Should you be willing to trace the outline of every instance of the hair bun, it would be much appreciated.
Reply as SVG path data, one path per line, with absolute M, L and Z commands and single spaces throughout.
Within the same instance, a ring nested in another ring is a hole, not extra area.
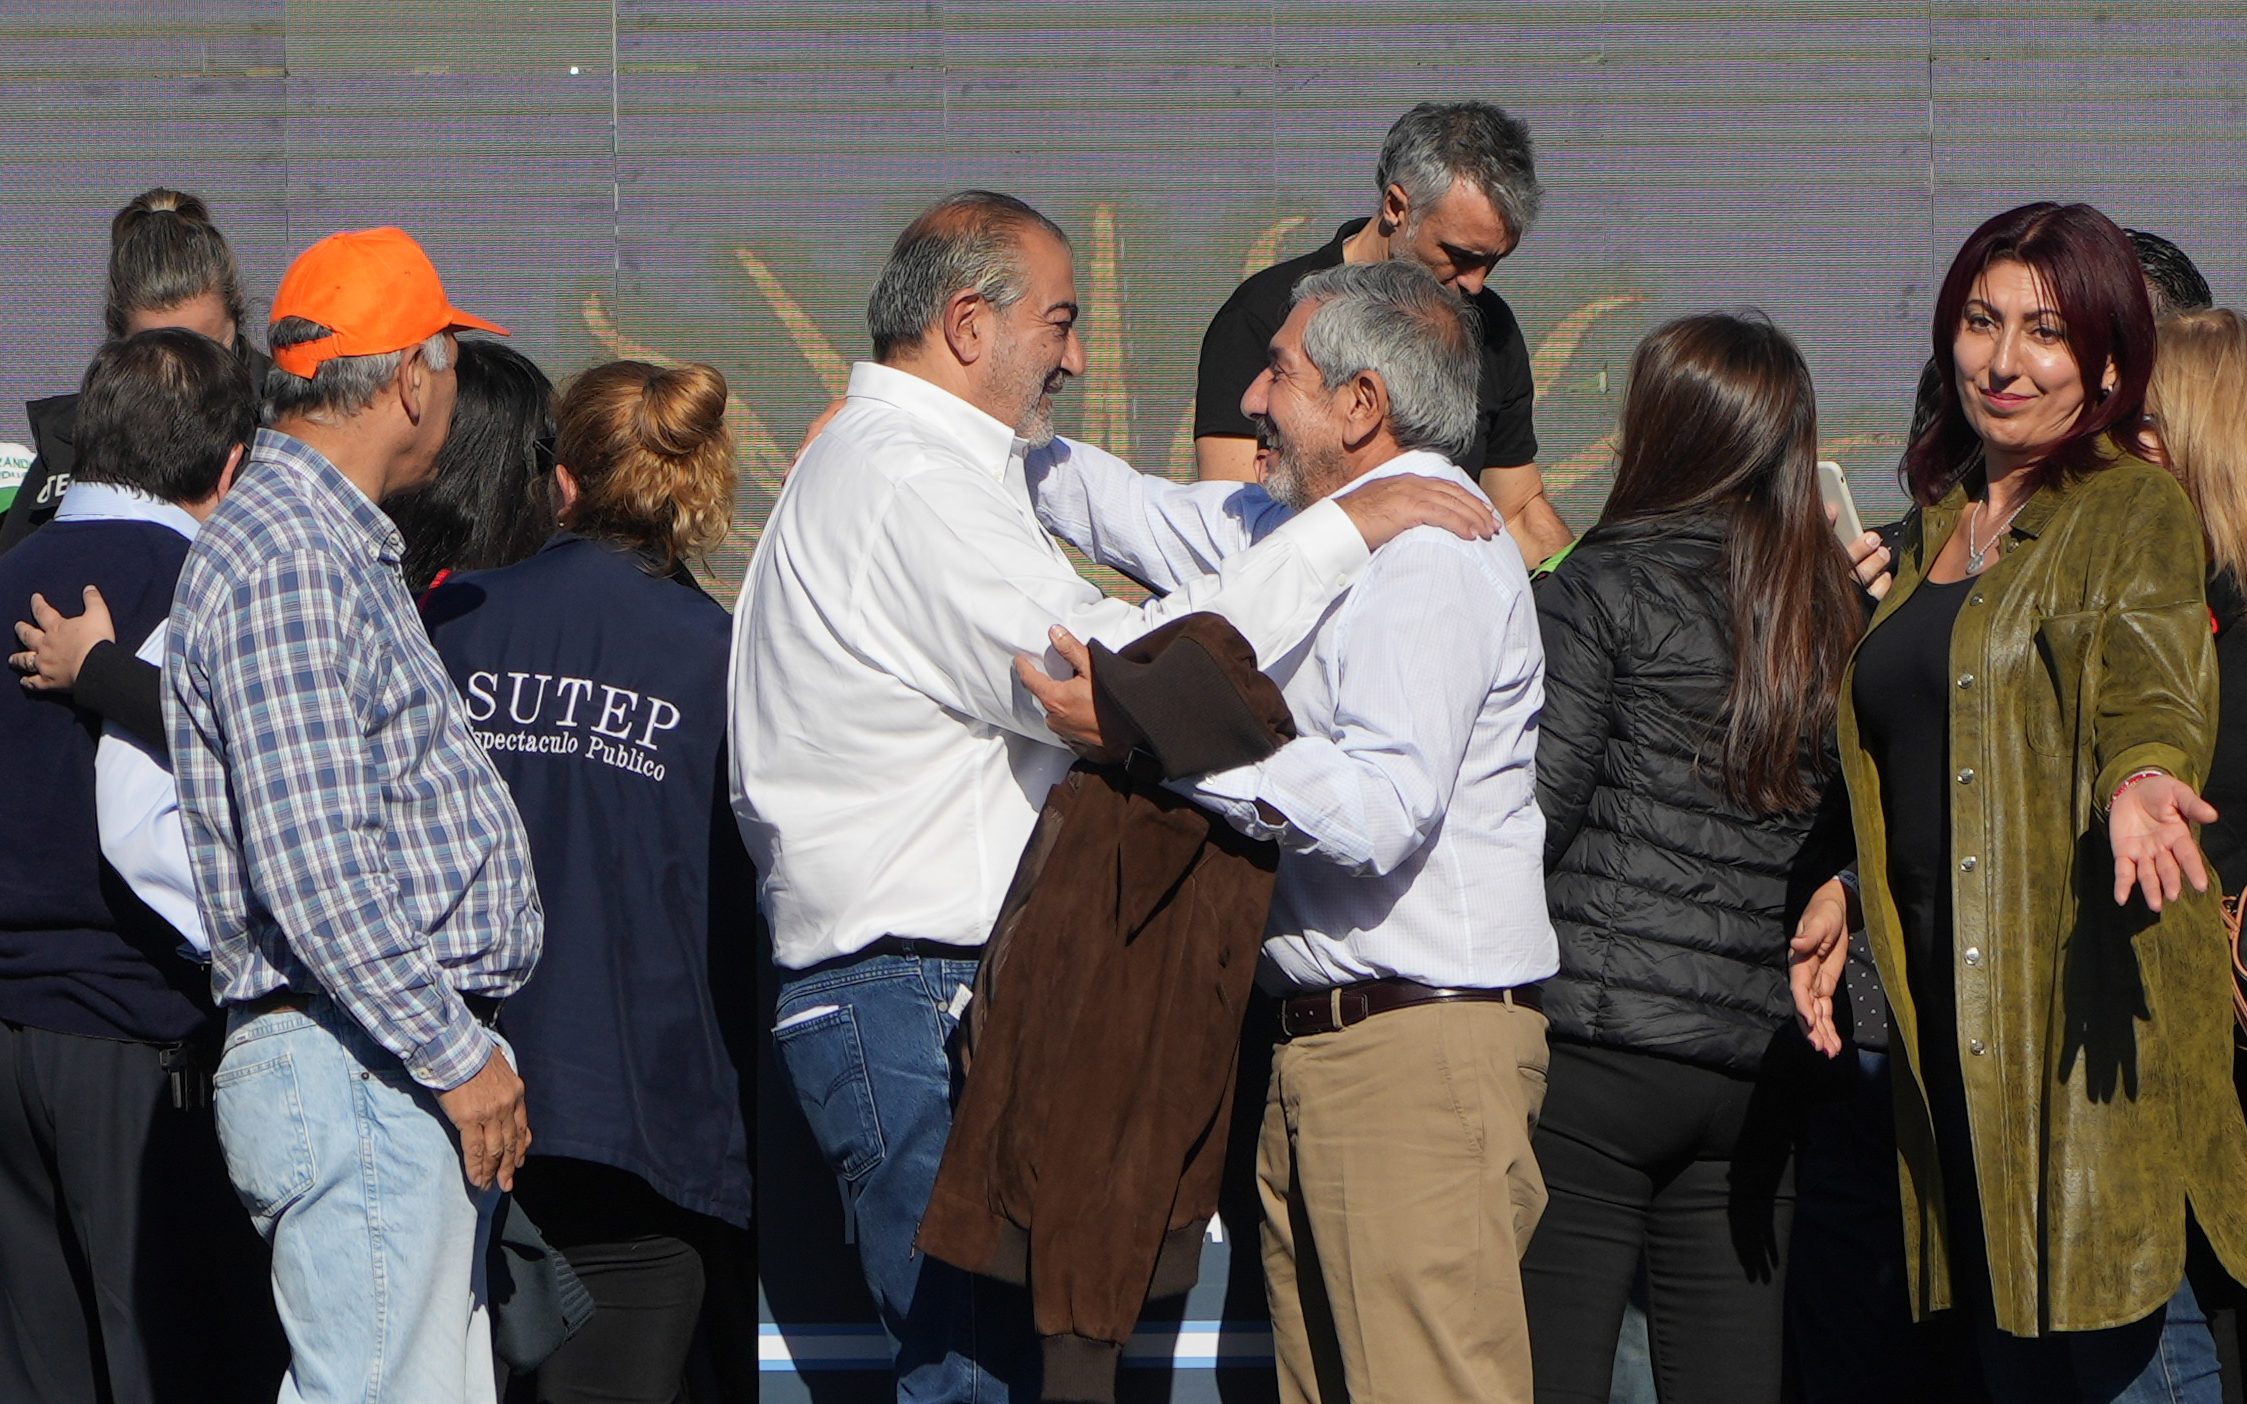
M 660 371 L 645 383 L 633 422 L 634 435 L 645 449 L 665 459 L 684 459 L 695 455 L 723 436 L 728 387 L 721 373 L 706 364 L 692 363 Z
M 126 204 L 114 218 L 112 227 L 113 243 L 122 241 L 129 232 L 158 215 L 171 214 L 188 224 L 208 228 L 213 224 L 209 208 L 200 198 L 192 194 L 168 188 L 158 187 L 141 193 Z

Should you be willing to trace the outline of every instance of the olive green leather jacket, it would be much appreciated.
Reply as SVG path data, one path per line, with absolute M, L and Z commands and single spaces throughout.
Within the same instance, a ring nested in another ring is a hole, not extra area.
M 1854 661 L 1841 689 L 1840 743 L 1857 835 L 1866 927 L 1895 1014 L 1900 1072 L 1895 1078 L 1905 1228 L 1915 1308 L 1921 1315 L 1953 1304 L 1939 1163 L 1915 1052 L 1923 1039 L 1954 1038 L 1963 1073 L 1998 1327 L 2017 1336 L 2114 1327 L 2143 1317 L 2172 1297 L 2183 1274 L 2187 1202 L 2234 1273 L 2247 1267 L 2247 1127 L 2231 1082 L 2230 968 L 2215 893 L 2191 893 L 2154 916 L 2136 894 L 2118 909 L 2104 809 L 2115 788 L 2136 769 L 2158 767 L 2199 786 L 2213 745 L 2217 682 L 2198 522 L 2184 493 L 2162 468 L 2121 457 L 2077 482 L 2038 491 L 2011 525 L 2009 551 L 1969 587 L 1950 641 L 1951 954 L 1959 1027 L 1921 1028 L 1908 991 L 1903 933 L 1889 883 L 1879 780 L 1857 726 Z M 1966 508 L 1961 487 L 1907 523 L 1892 587 L 1867 630 L 1877 629 L 1910 597 Z

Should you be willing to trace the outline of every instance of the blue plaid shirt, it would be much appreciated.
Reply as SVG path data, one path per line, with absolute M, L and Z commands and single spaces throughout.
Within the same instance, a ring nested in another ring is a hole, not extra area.
M 244 1004 L 283 987 L 330 994 L 424 1086 L 447 1091 L 476 1074 L 494 1047 L 460 995 L 507 996 L 524 982 L 540 952 L 543 922 L 522 825 L 503 783 L 467 731 L 461 702 L 430 645 L 399 571 L 403 542 L 391 522 L 323 456 L 295 438 L 261 429 L 236 487 L 200 532 L 178 583 L 165 662 L 165 714 L 201 914 L 212 941 L 214 994 L 221 1004 Z

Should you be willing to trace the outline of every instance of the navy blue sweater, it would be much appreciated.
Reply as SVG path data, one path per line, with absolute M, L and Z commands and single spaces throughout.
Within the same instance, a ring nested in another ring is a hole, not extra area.
M 68 698 L 28 693 L 12 681 L 0 689 L 0 774 L 6 775 L 8 803 L 0 807 L 0 1020 L 59 1032 L 155 1042 L 172 1042 L 196 1032 L 211 1016 L 207 972 L 176 954 L 181 937 L 139 901 L 101 858 L 93 786 L 99 720 L 75 710 Z M 57 519 L 0 558 L 0 622 L 26 617 L 35 591 L 65 611 L 76 612 L 84 585 L 97 585 L 109 605 L 121 644 L 133 650 L 167 614 L 189 543 L 175 531 L 154 523 Z
M 505 1004 L 500 1027 L 516 1049 L 538 1153 L 573 1157 L 629 1170 L 682 1208 L 745 1225 L 749 1215 L 748 1137 L 734 1050 L 745 1047 L 746 991 L 730 987 L 731 971 L 747 969 L 753 886 L 727 800 L 724 751 L 729 614 L 688 580 L 650 574 L 638 557 L 565 532 L 517 566 L 455 577 L 428 596 L 423 611 L 439 653 L 464 698 L 470 726 L 510 788 L 526 827 L 547 923 L 544 950 L 529 983 Z

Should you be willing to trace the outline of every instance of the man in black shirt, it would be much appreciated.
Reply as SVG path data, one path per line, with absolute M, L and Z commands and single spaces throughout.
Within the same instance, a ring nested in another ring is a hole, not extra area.
M 1291 290 L 1302 275 L 1343 264 L 1401 257 L 1420 263 L 1479 313 L 1483 346 L 1477 433 L 1460 466 L 1477 474 L 1530 565 L 1567 546 L 1571 536 L 1543 495 L 1532 416 L 1534 392 L 1525 340 L 1511 308 L 1485 284 L 1496 263 L 1512 252 L 1537 213 L 1541 198 L 1527 126 L 1489 103 L 1421 103 L 1397 121 L 1384 142 L 1376 177 L 1382 195 L 1376 216 L 1344 224 L 1325 247 L 1250 276 L 1226 301 L 1206 332 L 1199 363 L 1194 427 L 1198 473 L 1204 479 L 1253 480 L 1256 428 L 1239 406 L 1243 393 L 1265 366 L 1270 340 L 1286 316 Z

